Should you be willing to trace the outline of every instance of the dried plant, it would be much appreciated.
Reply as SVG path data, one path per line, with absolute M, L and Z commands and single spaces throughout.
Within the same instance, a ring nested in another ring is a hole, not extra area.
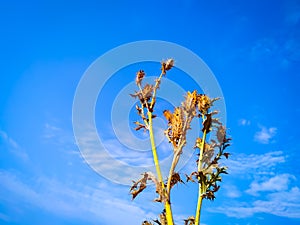
M 181 105 L 175 108 L 173 112 L 164 109 L 163 114 L 168 122 L 168 126 L 165 131 L 165 135 L 173 148 L 173 158 L 168 177 L 163 179 L 161 171 L 154 138 L 152 120 L 157 116 L 153 114 L 156 101 L 156 94 L 161 84 L 161 80 L 174 65 L 174 59 L 169 59 L 161 63 L 161 73 L 155 81 L 154 85 L 150 84 L 143 85 L 142 82 L 146 74 L 143 70 L 138 71 L 136 75 L 136 83 L 138 90 L 130 96 L 137 98 L 139 101 L 135 108 L 142 121 L 136 121 L 136 130 L 142 129 L 149 132 L 150 139 L 154 163 L 156 168 L 156 175 L 150 172 L 145 172 L 140 180 L 134 181 L 130 191 L 133 199 L 143 191 L 147 186 L 147 182 L 152 181 L 155 185 L 158 197 L 154 200 L 160 202 L 164 205 L 164 209 L 157 219 L 152 222 L 145 221 L 141 224 L 148 225 L 158 224 L 161 225 L 172 225 L 174 224 L 171 206 L 171 190 L 177 183 L 184 183 L 180 174 L 175 170 L 187 141 L 187 132 L 191 127 L 191 123 L 194 118 L 200 118 L 202 121 L 202 137 L 197 138 L 195 142 L 195 151 L 198 151 L 195 170 L 189 174 L 185 174 L 186 178 L 186 182 L 198 182 L 198 199 L 195 216 L 191 216 L 184 221 L 184 225 L 200 225 L 200 220 L 201 208 L 203 199 L 215 200 L 215 194 L 220 188 L 219 183 L 222 179 L 222 174 L 227 174 L 227 168 L 221 165 L 219 161 L 223 156 L 227 159 L 230 154 L 224 150 L 230 145 L 230 138 L 227 137 L 226 129 L 216 116 L 218 111 L 211 111 L 213 104 L 218 98 L 211 99 L 207 95 L 198 93 L 196 90 L 187 93 L 184 100 Z M 216 137 L 209 142 L 206 141 L 207 136 L 210 132 L 214 132 Z

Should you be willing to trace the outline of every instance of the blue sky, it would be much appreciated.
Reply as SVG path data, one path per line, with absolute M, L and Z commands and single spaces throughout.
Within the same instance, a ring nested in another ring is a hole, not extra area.
M 119 45 L 142 40 L 161 40 L 175 43 L 189 49 L 202 58 L 213 72 L 219 83 L 226 103 L 227 125 L 234 142 L 230 150 L 232 155 L 226 163 L 230 174 L 225 177 L 215 202 L 205 202 L 201 222 L 206 225 L 221 224 L 253 225 L 258 224 L 300 224 L 300 194 L 299 119 L 300 109 L 298 104 L 300 63 L 300 4 L 297 0 L 277 1 L 224 1 L 131 1 L 88 1 L 13 1 L 2 3 L 0 9 L 1 49 L 0 109 L 0 224 L 121 224 L 140 224 L 145 219 L 155 219 L 162 207 L 152 202 L 155 197 L 151 188 L 131 202 L 128 186 L 114 183 L 95 172 L 82 158 L 73 133 L 72 107 L 77 85 L 88 67 L 100 56 Z M 113 156 L 134 164 L 151 163 L 150 153 L 145 151 L 140 159 L 135 150 L 131 150 L 115 139 L 110 119 L 113 102 L 120 90 L 134 79 L 136 69 L 144 69 L 148 74 L 156 73 L 158 64 L 144 63 L 140 65 L 132 65 L 116 73 L 107 83 L 97 101 L 95 119 L 99 133 L 105 140 L 105 144 Z M 173 202 L 176 222 L 182 224 L 182 219 L 194 214 L 196 199 L 196 188 L 192 183 L 173 188 Z M 174 69 L 171 73 L 173 81 L 178 83 L 186 90 L 195 88 L 195 83 L 187 78 L 181 79 L 182 71 Z M 168 155 L 168 149 L 163 142 L 159 153 Z M 171 106 L 166 102 L 162 101 L 162 106 Z M 136 119 L 131 112 L 129 120 Z M 145 138 L 142 133 L 136 135 L 140 138 Z M 116 169 L 107 167 L 107 172 Z M 129 142 L 128 135 L 122 137 Z

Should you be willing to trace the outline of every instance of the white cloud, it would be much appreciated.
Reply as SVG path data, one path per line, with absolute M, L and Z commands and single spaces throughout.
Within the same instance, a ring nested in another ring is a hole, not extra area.
M 75 145 L 75 140 L 71 132 L 65 130 L 55 125 L 49 123 L 45 123 L 44 128 L 43 136 L 44 140 L 49 141 L 55 145 L 64 146 L 65 149 L 73 149 Z
M 300 191 L 298 187 L 294 187 L 286 191 L 281 191 L 267 195 L 267 198 L 264 200 L 257 200 L 251 203 L 247 202 L 232 202 L 225 206 L 211 209 L 210 211 L 219 213 L 223 213 L 230 217 L 240 218 L 244 218 L 251 217 L 255 214 L 260 213 L 265 213 L 283 217 L 292 218 L 300 218 L 300 201 L 299 203 L 300 195 Z
M 259 191 L 260 192 L 266 192 L 283 191 L 287 190 L 291 179 L 295 179 L 295 177 L 289 174 L 281 174 L 270 178 L 262 182 L 253 181 L 250 186 L 250 190 L 249 188 L 246 192 L 249 194 L 253 195 L 257 195 Z
M 264 127 L 261 127 L 261 130 L 255 133 L 254 140 L 260 143 L 264 144 L 268 144 L 272 138 L 276 135 L 277 129 L 278 128 L 272 127 L 268 128 Z
M 238 122 L 239 125 L 242 126 L 247 126 L 251 124 L 250 120 L 244 119 L 240 119 Z
M 230 198 L 239 198 L 241 195 L 241 193 L 237 187 L 238 186 L 236 186 L 232 184 L 228 184 L 224 183 L 222 186 L 222 190 L 223 188 L 225 192 L 225 196 L 229 197 Z
M 241 154 L 233 155 L 227 160 L 223 162 L 228 166 L 229 173 L 234 175 L 247 174 L 272 174 L 272 168 L 278 164 L 280 163 L 284 163 L 285 161 L 285 156 L 284 156 L 282 151 L 272 151 L 274 152 L 270 152 L 263 154 L 251 154 L 249 155 L 245 154 Z
M 5 132 L 1 130 L 0 131 L 0 138 L 6 143 L 8 147 L 10 152 L 23 161 L 28 161 L 29 157 L 25 150 L 21 148 L 19 144 Z
M 0 171 L 1 189 L 0 196 L 1 202 L 9 202 L 14 201 L 16 206 L 19 206 L 16 213 L 24 213 L 22 206 L 24 203 L 41 209 L 62 217 L 74 219 L 80 219 L 88 222 L 106 224 L 140 224 L 144 218 L 157 218 L 150 203 L 148 206 L 141 206 L 130 200 L 130 196 L 126 194 L 129 187 L 113 185 L 110 183 L 102 183 L 97 187 L 84 184 L 65 184 L 54 179 L 50 179 L 46 177 L 39 177 L 35 180 L 31 179 L 30 184 L 26 179 L 26 183 L 18 176 L 6 171 Z M 15 221 L 18 215 L 14 215 L 14 218 L 4 217 L 5 219 Z
M 291 186 L 292 182 L 297 180 L 293 175 L 287 173 L 281 174 L 276 174 L 276 169 L 278 166 L 286 161 L 282 151 L 276 151 L 267 153 L 261 155 L 255 154 L 248 155 L 244 154 L 234 155 L 228 161 L 229 173 L 236 178 L 243 179 L 243 186 L 247 180 L 251 180 L 249 187 L 245 192 L 246 193 L 257 197 L 251 198 L 241 195 L 244 193 L 240 191 L 241 196 L 236 200 L 228 192 L 231 188 L 231 184 L 228 188 L 224 182 L 225 196 L 229 198 L 227 202 L 222 207 L 212 208 L 208 210 L 212 212 L 225 214 L 229 217 L 242 218 L 252 217 L 254 214 L 263 213 L 284 217 L 293 218 L 300 218 L 300 189 L 296 186 Z M 243 198 L 248 198 L 247 202 Z

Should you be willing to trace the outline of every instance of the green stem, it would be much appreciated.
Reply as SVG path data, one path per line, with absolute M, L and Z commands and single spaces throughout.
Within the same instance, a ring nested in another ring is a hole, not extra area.
M 206 190 L 205 190 L 206 188 L 204 183 L 200 181 L 200 176 L 198 179 L 199 183 L 198 188 L 198 199 L 196 213 L 195 221 L 195 225 L 199 225 L 200 223 L 201 205 L 202 207 L 203 194 L 205 194 Z M 202 164 L 204 149 L 206 137 L 206 130 L 204 130 L 203 135 L 203 137 L 200 146 L 200 151 L 198 165 L 198 172 L 200 172 L 202 168 Z
M 152 149 L 152 151 L 154 162 L 156 169 L 157 175 L 163 191 L 163 194 L 167 194 L 165 192 L 166 190 L 162 175 L 160 167 L 157 153 L 156 148 L 153 131 L 152 114 L 152 113 L 148 111 L 148 118 L 149 122 L 148 127 L 150 136 L 150 140 Z M 173 219 L 171 207 L 169 197 L 165 203 L 166 216 L 167 222 L 168 225 L 173 225 Z

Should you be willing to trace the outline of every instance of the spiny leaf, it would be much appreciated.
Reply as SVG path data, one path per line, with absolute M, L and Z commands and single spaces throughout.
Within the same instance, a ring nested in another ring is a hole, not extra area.
M 192 178 L 191 174 L 189 177 L 187 174 L 185 174 L 186 178 L 186 182 L 192 181 L 190 182 L 195 182 Z
M 132 195 L 132 200 L 136 198 L 136 196 L 140 193 L 147 187 L 147 183 L 148 175 L 147 173 L 144 173 L 144 176 L 139 180 L 135 182 L 136 181 L 133 181 L 133 185 L 131 186 L 130 191 Z

